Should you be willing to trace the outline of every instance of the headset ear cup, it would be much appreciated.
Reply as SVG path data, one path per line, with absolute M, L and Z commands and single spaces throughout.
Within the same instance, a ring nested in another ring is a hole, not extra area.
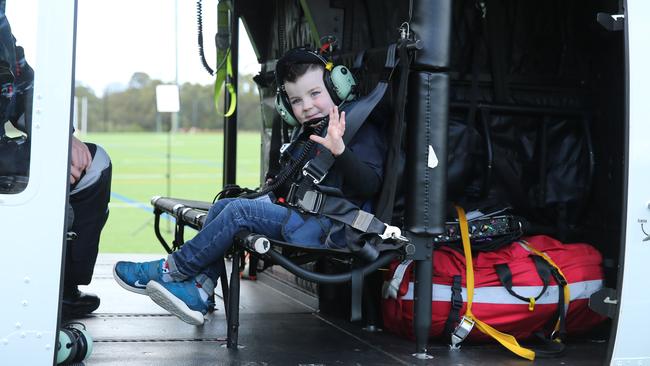
M 89 357 L 92 352 L 93 344 L 92 338 L 90 336 L 83 325 L 79 323 L 72 323 L 64 326 L 59 332 L 59 341 L 57 344 L 57 364 L 65 365 L 74 363 L 78 363 Z
M 343 101 L 350 101 L 354 99 L 356 91 L 356 81 L 351 71 L 346 67 L 342 65 L 337 65 L 329 73 L 329 83 L 331 86 L 330 94 L 334 95 L 338 98 L 338 102 L 335 101 L 336 105 Z
M 283 97 L 281 92 L 276 93 L 275 106 L 276 110 L 283 120 L 288 124 L 295 127 L 298 123 L 293 114 L 290 108 L 285 101 L 286 98 Z
M 77 342 L 77 351 L 73 362 L 80 362 L 89 357 L 92 352 L 93 344 L 92 339 L 86 330 L 80 328 L 74 327 L 69 327 L 76 337 Z
M 70 330 L 64 328 L 64 329 L 59 330 L 59 335 L 57 345 L 57 364 L 65 364 L 70 362 L 76 357 L 77 349 L 77 345 L 75 341 L 75 337 Z
M 336 86 L 334 84 L 332 78 L 332 73 L 326 69 L 324 71 L 323 78 L 324 84 L 334 104 L 338 105 L 341 104 L 342 100 L 339 96 L 339 93 Z

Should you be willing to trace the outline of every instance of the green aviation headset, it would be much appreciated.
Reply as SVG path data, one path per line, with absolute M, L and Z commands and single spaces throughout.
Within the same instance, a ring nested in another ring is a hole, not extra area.
M 89 357 L 92 352 L 93 346 L 93 341 L 83 324 L 74 322 L 67 324 L 59 330 L 59 335 L 56 350 L 57 351 L 56 358 L 58 365 L 62 365 L 77 364 Z
M 334 66 L 332 62 L 326 60 L 323 56 L 312 50 L 303 47 L 299 47 L 288 51 L 276 64 L 276 85 L 278 86 L 275 104 L 276 110 L 284 121 L 293 127 L 299 124 L 293 113 L 288 97 L 285 90 L 283 81 L 288 67 L 294 64 L 322 64 L 324 67 L 323 77 L 325 86 L 334 103 L 339 106 L 343 103 L 354 99 L 356 95 L 356 82 L 354 77 L 348 68 L 342 65 Z

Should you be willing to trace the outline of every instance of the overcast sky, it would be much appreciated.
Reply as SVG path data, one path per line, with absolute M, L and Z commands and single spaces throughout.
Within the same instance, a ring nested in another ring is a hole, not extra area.
M 172 83 L 175 79 L 176 67 L 174 27 L 176 0 L 78 0 L 76 80 L 94 89 L 97 95 L 101 95 L 107 86 L 114 83 L 127 84 L 134 72 L 145 72 L 153 78 Z M 180 83 L 188 82 L 206 84 L 212 83 L 214 79 L 203 69 L 198 52 L 197 39 L 196 0 L 178 0 L 178 79 Z M 35 56 L 30 49 L 35 41 L 37 0 L 7 0 L 7 15 L 19 44 L 25 45 L 28 61 Z M 209 64 L 214 68 L 217 0 L 203 0 L 204 50 Z M 240 29 L 240 72 L 255 74 L 260 69 L 243 27 Z

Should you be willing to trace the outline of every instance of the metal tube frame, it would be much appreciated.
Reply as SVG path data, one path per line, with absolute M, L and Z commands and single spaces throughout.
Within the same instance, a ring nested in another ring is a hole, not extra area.
M 224 139 L 223 178 L 222 183 L 224 187 L 229 184 L 236 184 L 237 140 L 237 120 L 238 108 L 236 108 L 234 114 L 229 117 L 224 117 Z M 234 89 L 235 96 L 238 94 L 238 68 L 239 20 L 238 1 L 232 0 L 231 29 L 230 49 L 233 73 L 232 78 L 227 79 L 226 83 L 230 82 Z M 224 111 L 227 111 L 230 104 L 230 96 L 228 92 L 224 92 L 225 97 L 224 104 Z

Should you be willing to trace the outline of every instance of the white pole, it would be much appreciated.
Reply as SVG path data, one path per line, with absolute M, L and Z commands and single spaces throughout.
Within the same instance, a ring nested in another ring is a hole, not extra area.
M 174 4 L 175 8 L 174 14 L 174 23 L 175 29 L 174 33 L 175 37 L 175 70 L 174 83 L 178 86 L 178 0 L 175 0 Z M 171 132 L 177 132 L 178 128 L 179 112 L 174 112 L 171 117 L 171 121 L 172 125 L 171 128 Z
M 78 131 L 78 98 L 75 96 L 73 99 L 73 127 L 75 131 Z
M 83 134 L 87 134 L 88 130 L 88 98 L 84 96 L 81 100 L 81 107 L 80 105 L 81 113 L 81 131 Z

